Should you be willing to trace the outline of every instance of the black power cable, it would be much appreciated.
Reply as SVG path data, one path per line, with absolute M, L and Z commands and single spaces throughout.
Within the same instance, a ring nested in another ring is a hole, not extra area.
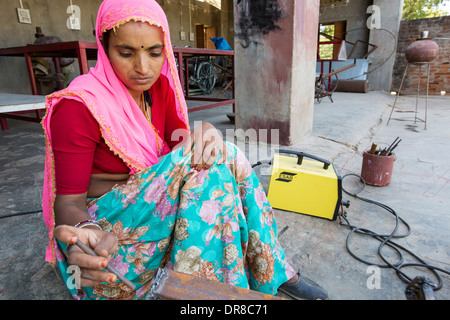
M 395 229 L 389 234 L 380 234 L 367 229 L 351 225 L 344 210 L 340 216 L 345 222 L 345 223 L 341 220 L 340 224 L 350 228 L 351 230 L 346 239 L 346 247 L 351 256 L 365 264 L 377 266 L 381 268 L 391 268 L 395 270 L 398 277 L 405 283 L 410 284 L 413 280 L 403 272 L 400 270 L 405 267 L 420 267 L 429 269 L 437 279 L 438 283 L 433 285 L 433 290 L 436 291 L 442 288 L 442 280 L 437 271 L 439 271 L 450 275 L 450 272 L 444 269 L 429 264 L 411 251 L 392 241 L 392 239 L 406 237 L 410 235 L 411 229 L 407 222 L 400 217 L 398 215 L 392 208 L 382 203 L 362 197 L 358 195 L 365 187 L 365 180 L 359 175 L 350 173 L 343 176 L 342 181 L 349 176 L 355 176 L 363 183 L 363 187 L 356 192 L 352 193 L 347 191 L 343 185 L 342 189 L 345 193 L 365 202 L 378 206 L 384 209 L 395 217 Z M 351 237 L 356 233 L 372 237 L 381 242 L 380 243 L 377 253 L 386 264 L 379 264 L 364 260 L 353 253 L 349 246 Z M 388 246 L 394 249 L 399 259 L 397 263 L 391 263 L 383 256 L 382 251 L 385 246 Z M 404 263 L 402 251 L 406 252 L 416 259 L 420 263 Z M 398 235 L 396 234 L 400 225 L 400 222 L 406 226 L 407 230 L 405 234 Z
M 269 160 L 264 160 L 260 161 L 256 161 L 258 162 L 256 163 L 250 166 L 252 166 L 252 168 L 254 168 L 260 165 L 266 164 L 270 165 L 273 163 Z
M 0 215 L 0 219 L 5 218 L 17 216 L 31 214 L 38 213 L 42 212 L 42 209 L 36 209 L 38 210 L 34 210 L 19 212 L 17 212 L 4 215 Z

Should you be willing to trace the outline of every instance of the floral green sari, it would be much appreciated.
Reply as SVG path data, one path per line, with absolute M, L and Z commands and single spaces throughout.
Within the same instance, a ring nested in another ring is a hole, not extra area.
M 159 163 L 131 176 L 127 184 L 116 187 L 101 197 L 90 202 L 88 206 L 88 214 L 100 223 L 105 231 L 112 232 L 119 240 L 119 246 L 109 263 L 136 285 L 137 290 L 133 291 L 120 282 L 79 289 L 73 288 L 70 269 L 64 257 L 58 259 L 59 267 L 65 282 L 74 297 L 84 299 L 145 299 L 151 285 L 151 280 L 156 270 L 162 266 L 176 271 L 270 294 L 276 294 L 279 286 L 296 273 L 286 260 L 286 256 L 277 239 L 277 230 L 272 208 L 258 179 L 244 155 L 235 145 L 226 142 L 228 159 L 223 165 L 214 164 L 212 168 L 198 172 L 190 167 L 191 155 L 182 156 L 183 148 L 171 152 Z M 65 245 L 60 245 L 65 253 Z

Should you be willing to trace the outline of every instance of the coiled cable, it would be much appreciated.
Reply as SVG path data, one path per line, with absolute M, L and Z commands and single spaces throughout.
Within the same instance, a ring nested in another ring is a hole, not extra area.
M 369 199 L 359 196 L 359 193 L 364 190 L 366 184 L 363 178 L 356 174 L 351 173 L 342 176 L 342 190 L 347 194 L 365 202 L 381 207 L 395 217 L 395 226 L 393 230 L 390 234 L 380 234 L 373 231 L 350 224 L 345 212 L 342 209 L 340 224 L 350 228 L 351 230 L 346 239 L 346 248 L 350 255 L 359 261 L 369 265 L 373 265 L 382 268 L 390 268 L 394 269 L 398 277 L 404 282 L 408 284 L 414 281 L 400 269 L 407 267 L 420 267 L 429 269 L 436 278 L 438 283 L 433 285 L 433 290 L 436 291 L 442 288 L 443 283 L 438 271 L 445 273 L 450 275 L 449 271 L 429 264 L 421 258 L 409 250 L 395 242 L 391 239 L 408 237 L 411 233 L 411 228 L 407 222 L 398 215 L 394 209 L 380 202 Z M 377 251 L 379 256 L 386 264 L 378 264 L 363 259 L 355 254 L 350 248 L 350 238 L 356 233 L 372 237 L 381 242 Z M 349 176 L 353 176 L 359 178 L 363 185 L 360 189 L 352 193 L 345 189 L 343 181 Z M 386 245 L 395 250 L 398 257 L 398 261 L 394 263 L 389 262 L 387 258 L 383 255 L 382 250 Z M 407 253 L 416 259 L 420 263 L 404 263 L 403 251 Z M 401 223 L 407 227 L 407 232 L 398 236 L 397 232 Z

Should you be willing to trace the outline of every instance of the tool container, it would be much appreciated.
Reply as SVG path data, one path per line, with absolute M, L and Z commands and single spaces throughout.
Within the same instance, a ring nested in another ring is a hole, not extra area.
M 379 155 L 370 153 L 370 151 L 365 151 L 363 154 L 362 167 L 361 172 L 361 176 L 364 180 L 366 184 L 376 186 L 385 186 L 391 183 L 392 176 L 395 158 L 395 154 L 393 153 L 386 155 Z

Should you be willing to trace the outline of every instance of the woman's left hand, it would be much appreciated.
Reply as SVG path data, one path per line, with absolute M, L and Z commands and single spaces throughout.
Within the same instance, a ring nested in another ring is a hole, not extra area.
M 225 144 L 219 131 L 211 124 L 203 121 L 202 124 L 196 127 L 186 139 L 184 145 L 185 148 L 183 154 L 185 156 L 193 150 L 191 166 L 197 170 L 208 169 L 212 166 L 217 158 L 217 164 L 219 165 L 225 162 L 227 157 Z M 219 153 L 222 156 L 218 159 Z

